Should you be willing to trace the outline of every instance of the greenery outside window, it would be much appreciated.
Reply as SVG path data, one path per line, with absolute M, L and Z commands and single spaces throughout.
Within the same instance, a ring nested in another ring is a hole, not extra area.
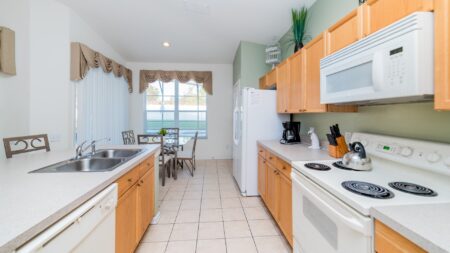
M 199 138 L 207 138 L 207 95 L 201 85 L 194 82 L 181 83 L 175 80 L 165 83 L 161 81 L 156 81 L 149 84 L 146 94 L 144 129 L 147 134 L 155 134 L 162 128 L 171 128 L 173 127 L 180 128 L 180 136 L 188 136 L 193 137 L 198 130 L 199 134 Z

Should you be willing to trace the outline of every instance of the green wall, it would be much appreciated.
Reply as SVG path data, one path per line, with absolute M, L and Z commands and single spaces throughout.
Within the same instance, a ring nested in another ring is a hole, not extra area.
M 266 46 L 259 44 L 245 41 L 241 41 L 235 56 L 233 63 L 233 84 L 240 78 L 242 87 L 251 87 L 258 88 L 259 84 L 259 78 L 269 71 L 272 66 L 265 64 L 265 50 Z
M 335 123 L 339 123 L 342 131 L 354 132 L 357 131 L 374 133 L 442 142 L 450 143 L 450 112 L 438 112 L 434 110 L 432 102 L 423 103 L 371 106 L 361 106 L 358 113 L 334 113 L 312 114 L 301 114 L 295 115 L 294 119 L 302 122 L 302 134 L 306 134 L 310 126 L 314 126 L 321 139 L 326 139 L 325 135 L 329 126 Z M 310 7 L 310 16 L 308 20 L 307 33 L 310 39 L 315 37 L 359 5 L 357 0 L 317 0 L 314 5 Z M 293 53 L 293 48 L 287 46 L 285 42 L 290 35 L 286 33 L 280 41 L 284 52 L 282 57 L 286 58 Z

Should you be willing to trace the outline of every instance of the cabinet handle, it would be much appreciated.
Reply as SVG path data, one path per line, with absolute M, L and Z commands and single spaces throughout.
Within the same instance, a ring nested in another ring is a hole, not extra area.
M 286 167 L 284 166 L 281 168 L 284 170 L 286 170 Z
M 141 185 L 142 184 L 138 183 L 137 186 L 140 187 Z
M 140 180 L 140 183 L 143 184 L 145 182 L 142 180 Z
M 285 112 L 288 112 L 286 109 Z
M 130 178 L 129 177 L 128 182 L 132 182 L 132 178 Z

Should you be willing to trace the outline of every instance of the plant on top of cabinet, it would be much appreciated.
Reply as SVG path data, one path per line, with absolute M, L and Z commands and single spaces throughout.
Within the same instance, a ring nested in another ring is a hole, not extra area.
M 292 14 L 292 41 L 290 41 L 294 43 L 294 52 L 296 52 L 302 48 L 303 46 L 303 42 L 305 35 L 305 31 L 308 14 L 308 10 L 306 7 L 302 7 L 300 10 L 294 9 L 293 8 L 291 12 Z

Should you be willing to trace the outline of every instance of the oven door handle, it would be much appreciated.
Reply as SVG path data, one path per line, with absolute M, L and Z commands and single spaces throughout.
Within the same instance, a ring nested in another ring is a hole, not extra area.
M 294 177 L 291 178 L 295 181 L 295 183 L 299 185 L 301 190 L 304 194 L 308 194 L 312 198 L 308 199 L 317 205 L 327 209 L 327 214 L 331 214 L 333 216 L 337 219 L 341 221 L 349 227 L 356 231 L 361 233 L 365 235 L 370 235 L 370 228 L 367 228 L 366 226 L 356 219 L 351 217 L 348 217 L 341 213 L 337 210 L 324 201 L 312 191 L 306 187 L 301 183 Z

